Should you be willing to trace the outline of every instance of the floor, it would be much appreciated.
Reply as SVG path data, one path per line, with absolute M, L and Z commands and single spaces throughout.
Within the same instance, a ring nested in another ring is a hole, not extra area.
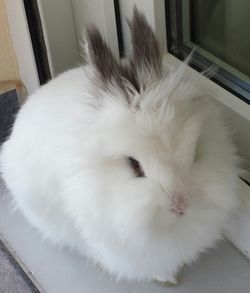
M 12 247 L 30 272 L 37 285 L 40 285 L 40 290 L 48 293 L 66 293 L 70 292 L 75 293 L 87 292 L 96 293 L 102 292 L 117 293 L 164 293 L 209 293 L 213 292 L 218 293 L 250 293 L 250 263 L 237 251 L 232 246 L 225 242 L 219 244 L 217 248 L 210 251 L 202 256 L 199 261 L 190 267 L 185 269 L 182 281 L 178 286 L 171 288 L 166 288 L 154 283 L 131 283 L 123 281 L 118 283 L 105 273 L 102 272 L 88 261 L 80 257 L 76 253 L 54 247 L 49 244 L 42 241 L 38 233 L 33 229 L 29 225 L 18 212 L 11 212 L 10 203 L 10 196 L 6 190 L 2 182 L 0 180 L 0 232 Z M 0 292 L 33 292 L 31 291 L 22 291 L 16 281 L 17 275 L 9 273 L 9 266 L 6 267 L 2 259 L 4 257 L 0 252 Z M 6 276 L 9 276 L 10 280 L 6 280 Z
M 39 293 L 39 292 L 24 272 L 9 252 L 1 241 L 0 242 L 0 292 L 11 293 Z

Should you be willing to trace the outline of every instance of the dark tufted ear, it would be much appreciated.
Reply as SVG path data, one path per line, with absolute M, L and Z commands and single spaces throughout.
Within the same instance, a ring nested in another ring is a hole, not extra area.
M 119 71 L 119 65 L 117 60 L 111 51 L 107 44 L 102 37 L 98 29 L 94 26 L 89 26 L 87 29 L 87 34 L 85 48 L 85 61 L 93 66 L 95 69 L 99 79 L 105 84 L 112 83 L 119 80 L 120 82 Z
M 116 59 L 116 57 L 112 54 L 111 50 L 105 41 L 102 37 L 98 29 L 94 26 L 90 26 L 87 30 L 87 34 L 85 48 L 85 61 L 93 66 L 96 72 L 98 85 L 104 90 L 109 91 L 111 86 L 117 87 L 123 91 L 128 99 L 129 100 L 128 88 L 127 85 L 129 84 L 136 89 L 138 89 L 138 84 L 135 77 L 136 75 L 132 67 L 125 63 L 122 63 Z
M 94 67 L 96 76 L 96 82 L 99 87 L 107 91 L 114 87 L 121 89 L 125 94 L 129 102 L 131 101 L 131 94 L 135 90 L 139 92 L 144 89 L 159 78 L 161 73 L 161 54 L 158 42 L 153 32 L 144 15 L 138 11 L 136 7 L 134 7 L 132 20 L 128 22 L 131 31 L 133 50 L 133 55 L 129 62 L 117 60 L 113 54 L 97 28 L 93 26 L 88 27 L 85 48 L 85 61 Z
M 148 23 L 144 15 L 137 10 L 136 6 L 134 6 L 133 13 L 133 17 L 131 21 L 128 21 L 131 33 L 133 50 L 132 63 L 137 73 L 137 78 L 141 87 L 145 88 L 149 84 L 158 78 L 159 78 L 161 71 L 161 56 L 160 47 L 155 35 L 152 29 Z

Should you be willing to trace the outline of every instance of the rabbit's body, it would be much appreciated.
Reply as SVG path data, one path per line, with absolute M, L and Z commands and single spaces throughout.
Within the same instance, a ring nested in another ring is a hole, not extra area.
M 182 68 L 171 74 L 163 82 L 153 83 L 139 94 L 130 88 L 124 95 L 124 84 L 116 87 L 113 79 L 109 88 L 97 89 L 96 72 L 91 64 L 82 68 L 68 71 L 47 84 L 30 97 L 20 111 L 9 139 L 3 145 L 1 156 L 1 171 L 18 207 L 32 224 L 39 229 L 43 236 L 56 244 L 71 247 L 88 256 L 118 278 L 137 279 L 153 279 L 174 281 L 174 275 L 179 267 L 194 260 L 205 249 L 213 246 L 229 223 L 232 212 L 238 207 L 237 189 L 238 185 L 238 173 L 237 160 L 228 133 L 215 107 L 205 100 L 186 79 Z M 128 157 L 137 158 L 132 162 L 140 161 L 143 171 L 129 164 Z M 132 103 L 127 96 L 128 92 L 135 97 Z M 178 100 L 171 102 L 173 93 Z

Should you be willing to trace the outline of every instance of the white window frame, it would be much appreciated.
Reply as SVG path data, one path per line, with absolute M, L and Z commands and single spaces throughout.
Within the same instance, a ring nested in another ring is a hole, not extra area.
M 22 81 L 26 87 L 28 94 L 32 94 L 40 85 L 34 54 L 29 31 L 24 5 L 22 0 L 5 0 L 5 4 L 10 30 L 14 48 L 16 54 L 19 70 L 20 76 Z

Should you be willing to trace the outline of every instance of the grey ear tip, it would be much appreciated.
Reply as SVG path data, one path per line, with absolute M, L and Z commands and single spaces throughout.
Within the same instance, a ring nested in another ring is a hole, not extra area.
M 134 2 L 133 7 L 133 11 L 134 15 L 136 13 L 138 13 L 138 9 L 136 4 Z
M 144 13 L 139 10 L 138 9 L 136 5 L 134 3 L 133 10 L 133 15 L 132 22 L 144 22 L 148 23 Z
M 97 27 L 93 24 L 88 24 L 87 23 L 86 28 L 87 33 L 91 33 L 92 31 L 97 30 Z
M 133 16 L 135 17 L 138 16 L 136 17 L 140 16 L 144 16 L 144 14 L 138 9 L 136 4 L 134 4 L 133 7 Z
M 102 38 L 101 34 L 98 28 L 93 24 L 90 24 L 86 26 L 86 29 L 87 35 L 86 35 L 89 40 L 94 37 Z
M 131 30 L 132 22 L 129 18 L 125 17 L 126 22 L 128 25 Z

